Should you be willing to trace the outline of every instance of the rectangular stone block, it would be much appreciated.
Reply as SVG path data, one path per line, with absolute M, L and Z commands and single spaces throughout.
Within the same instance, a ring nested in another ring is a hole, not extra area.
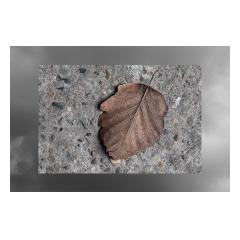
M 39 173 L 80 173 L 125 173 L 129 174 L 142 173 L 163 173 L 167 174 L 190 173 L 199 173 L 201 169 L 201 161 L 200 157 L 201 147 L 201 67 L 194 65 L 71 65 L 50 65 L 46 66 L 39 66 L 39 164 L 38 169 Z M 169 109 L 164 121 L 164 130 L 156 144 L 148 148 L 143 152 L 129 158 L 116 165 L 112 163 L 99 138 L 99 131 L 98 120 L 100 113 L 99 104 L 115 93 L 118 85 L 126 83 L 138 83 L 147 84 L 152 75 L 157 70 L 156 78 L 150 83 L 151 87 L 162 93 L 165 99 Z

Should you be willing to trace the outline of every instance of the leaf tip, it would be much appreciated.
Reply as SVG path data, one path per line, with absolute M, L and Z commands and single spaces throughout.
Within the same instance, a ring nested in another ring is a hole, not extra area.
M 117 160 L 111 159 L 112 164 L 116 165 L 120 163 L 122 161 L 119 159 Z

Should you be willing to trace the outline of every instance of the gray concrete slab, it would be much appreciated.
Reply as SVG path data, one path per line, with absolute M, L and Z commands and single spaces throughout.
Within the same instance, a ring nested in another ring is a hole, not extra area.
M 201 162 L 200 158 L 201 148 L 201 67 L 193 65 L 96 65 L 49 65 L 39 67 L 39 173 L 165 173 L 197 173 L 201 171 Z M 158 69 L 158 73 L 151 83 L 151 87 L 161 92 L 165 97 L 169 110 L 165 120 L 165 129 L 158 142 L 141 153 L 126 160 L 117 165 L 112 164 L 99 139 L 98 134 L 99 130 L 98 123 L 98 118 L 101 113 L 99 106 L 101 102 L 116 92 L 116 87 L 120 84 L 131 82 L 142 83 L 147 83 L 151 77 L 153 72 Z

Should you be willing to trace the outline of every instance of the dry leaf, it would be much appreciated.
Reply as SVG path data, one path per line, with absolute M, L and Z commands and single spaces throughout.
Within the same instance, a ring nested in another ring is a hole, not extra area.
M 166 114 L 168 109 L 163 95 L 159 92 L 143 84 L 131 83 L 129 84 L 120 85 L 116 94 L 105 101 L 101 104 L 100 109 L 104 112 L 99 116 L 100 137 L 107 151 L 112 158 L 112 162 L 115 163 L 120 159 L 125 159 L 142 151 L 156 142 L 164 127 L 164 120 L 163 118 Z

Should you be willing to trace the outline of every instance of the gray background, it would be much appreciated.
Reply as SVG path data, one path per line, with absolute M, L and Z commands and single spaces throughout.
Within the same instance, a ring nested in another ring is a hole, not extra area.
M 229 106 L 230 82 L 229 76 L 230 68 L 229 62 L 230 52 L 229 47 L 11 47 L 11 145 L 11 191 L 230 191 L 230 136 L 229 131 L 230 125 L 229 118 L 230 104 Z M 202 116 L 202 159 L 203 169 L 201 174 L 193 175 L 41 175 L 37 175 L 38 113 L 38 83 L 37 69 L 39 64 L 110 64 L 147 64 L 151 65 L 158 64 L 196 64 L 202 67 Z

